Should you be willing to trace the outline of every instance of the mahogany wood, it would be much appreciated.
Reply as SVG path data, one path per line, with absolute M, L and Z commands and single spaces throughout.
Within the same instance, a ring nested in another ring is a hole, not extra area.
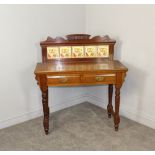
M 116 132 L 119 126 L 120 120 L 119 112 L 120 100 L 120 89 L 124 81 L 125 75 L 128 70 L 123 64 L 116 60 L 113 60 L 115 40 L 111 39 L 107 36 L 101 37 L 97 36 L 90 38 L 91 36 L 87 34 L 74 34 L 65 36 L 67 39 L 60 37 L 54 38 L 48 37 L 47 40 L 40 43 L 42 48 L 42 63 L 38 63 L 34 72 L 35 73 L 37 82 L 40 87 L 42 94 L 42 100 L 44 116 L 43 122 L 45 133 L 48 134 L 49 130 L 49 118 L 48 95 L 48 86 L 70 86 L 93 85 L 100 85 L 107 84 L 109 85 L 108 90 L 108 95 L 109 99 L 107 109 L 108 117 L 111 117 L 112 114 L 114 118 L 114 124 Z M 53 45 L 57 46 L 64 45 L 83 45 L 90 44 L 88 45 L 106 44 L 110 45 L 110 55 L 109 59 L 101 58 L 79 58 L 75 59 L 75 58 L 66 59 L 48 60 L 47 57 L 47 47 Z M 113 109 L 112 102 L 113 84 L 115 87 L 115 110 Z

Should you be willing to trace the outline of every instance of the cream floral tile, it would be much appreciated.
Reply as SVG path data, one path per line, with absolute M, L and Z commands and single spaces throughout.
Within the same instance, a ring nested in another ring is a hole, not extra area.
M 72 46 L 72 58 L 79 58 L 84 57 L 84 47 L 82 46 Z
M 47 47 L 47 59 L 59 58 L 59 48 L 57 47 Z
M 100 45 L 102 46 L 98 46 L 97 55 L 99 57 L 109 57 L 109 46 L 107 45 Z
M 97 53 L 96 49 L 97 50 L 96 46 L 85 46 L 85 57 L 96 57 L 96 51 Z
M 63 58 L 71 58 L 71 46 L 64 46 L 60 47 L 60 57 Z

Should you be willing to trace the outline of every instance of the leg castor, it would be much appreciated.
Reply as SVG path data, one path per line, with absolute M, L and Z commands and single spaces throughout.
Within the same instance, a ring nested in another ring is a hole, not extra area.
M 108 113 L 108 118 L 111 118 L 111 113 Z
M 115 131 L 118 131 L 118 128 L 120 127 L 116 126 L 115 127 Z
M 47 136 L 49 132 L 48 129 L 45 129 L 45 133 Z

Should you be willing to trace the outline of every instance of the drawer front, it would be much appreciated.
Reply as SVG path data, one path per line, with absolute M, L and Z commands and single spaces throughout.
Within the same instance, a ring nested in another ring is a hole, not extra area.
M 74 85 L 75 83 L 75 85 L 79 83 L 80 83 L 80 76 L 78 75 L 66 75 L 64 76 L 47 76 L 47 84 L 50 85 L 54 86 L 55 84 L 55 86 L 58 85 Z
M 81 82 L 86 83 L 90 83 L 94 84 L 92 83 L 97 84 L 95 83 L 102 84 L 114 84 L 116 80 L 116 75 L 114 74 L 95 74 L 97 75 L 91 74 L 84 74 L 81 78 Z

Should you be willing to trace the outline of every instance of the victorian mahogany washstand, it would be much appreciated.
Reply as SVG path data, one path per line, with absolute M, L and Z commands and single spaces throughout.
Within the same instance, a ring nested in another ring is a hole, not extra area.
M 109 119 L 112 115 L 114 119 L 114 123 L 115 131 L 118 131 L 120 120 L 119 112 L 120 102 L 120 89 L 124 81 L 125 76 L 128 69 L 118 61 L 113 59 L 114 53 L 114 46 L 116 41 L 112 39 L 107 36 L 98 36 L 92 37 L 87 34 L 74 34 L 70 35 L 67 35 L 66 38 L 58 37 L 54 38 L 48 37 L 46 41 L 42 41 L 40 44 L 42 49 L 42 63 L 37 63 L 35 71 L 36 79 L 41 90 L 42 94 L 42 101 L 44 117 L 43 122 L 45 133 L 48 134 L 49 130 L 49 117 L 48 94 L 48 86 L 74 86 L 97 85 L 103 85 L 108 84 L 108 99 L 107 111 Z M 115 107 L 113 111 L 112 101 L 113 85 L 115 86 Z

